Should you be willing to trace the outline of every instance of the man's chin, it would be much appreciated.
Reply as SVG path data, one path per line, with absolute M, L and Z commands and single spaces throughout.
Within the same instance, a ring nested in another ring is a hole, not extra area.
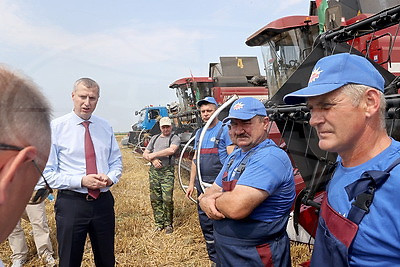
M 320 140 L 318 144 L 320 149 L 330 152 L 335 152 L 334 149 L 333 145 L 332 143 L 327 141 L 328 140 Z
M 86 120 L 90 118 L 92 113 L 93 112 L 87 111 L 83 111 L 79 114 L 79 118 L 80 116 L 81 118 Z
M 248 146 L 249 144 L 249 142 L 247 141 L 241 141 L 237 140 L 237 143 L 238 147 L 243 148 Z

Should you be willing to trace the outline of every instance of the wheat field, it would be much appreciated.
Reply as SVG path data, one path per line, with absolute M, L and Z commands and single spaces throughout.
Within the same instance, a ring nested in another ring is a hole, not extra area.
M 116 266 L 210 266 L 203 239 L 198 222 L 196 208 L 194 203 L 186 199 L 177 179 L 175 180 L 174 203 L 174 232 L 168 236 L 164 232 L 158 233 L 153 232 L 154 226 L 149 197 L 148 180 L 148 167 L 139 154 L 133 153 L 131 148 L 121 146 L 124 170 L 119 183 L 115 185 L 111 189 L 115 199 L 116 226 L 115 247 Z M 29 249 L 29 262 L 24 266 L 45 266 L 37 256 L 29 222 L 23 221 Z M 309 259 L 310 253 L 308 246 L 300 244 L 292 244 L 291 248 L 292 258 L 292 265 L 295 266 Z M 54 250 L 57 251 L 57 247 L 54 208 L 54 201 L 46 200 L 46 207 L 51 233 L 51 238 Z M 10 259 L 11 252 L 7 240 L 0 245 L 0 258 L 7 267 L 11 264 Z M 95 266 L 89 240 L 87 240 L 82 266 Z M 122 136 L 117 136 L 118 142 Z

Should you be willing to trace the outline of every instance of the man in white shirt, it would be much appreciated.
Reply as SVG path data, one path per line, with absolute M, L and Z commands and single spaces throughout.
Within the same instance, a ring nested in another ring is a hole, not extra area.
M 122 171 L 121 154 L 111 126 L 104 120 L 92 114 L 96 107 L 99 97 L 99 86 L 94 80 L 87 78 L 81 78 L 75 82 L 72 97 L 74 108 L 72 112 L 56 119 L 51 122 L 52 136 L 52 144 L 48 162 L 45 169 L 44 174 L 51 186 L 59 189 L 55 205 L 59 259 L 59 266 L 81 266 L 85 242 L 88 233 L 90 238 L 96 266 L 115 266 L 114 245 L 115 225 L 114 198 L 109 190 L 112 185 L 118 182 Z

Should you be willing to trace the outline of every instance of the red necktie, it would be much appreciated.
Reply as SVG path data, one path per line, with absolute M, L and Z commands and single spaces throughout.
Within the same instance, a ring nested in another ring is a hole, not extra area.
M 85 128 L 85 150 L 86 170 L 86 174 L 97 174 L 96 157 L 94 148 L 93 144 L 89 130 L 89 121 L 85 121 L 81 123 Z M 93 190 L 94 189 L 88 189 L 88 194 L 92 197 L 96 199 L 99 195 L 101 190 L 97 189 Z

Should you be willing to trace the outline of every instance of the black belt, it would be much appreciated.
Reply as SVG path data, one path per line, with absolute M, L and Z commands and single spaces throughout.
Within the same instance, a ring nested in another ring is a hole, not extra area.
M 88 201 L 93 201 L 98 199 L 104 195 L 111 192 L 108 191 L 104 192 L 100 192 L 99 197 L 98 195 L 97 199 L 94 198 L 87 193 L 82 193 L 70 190 L 65 190 L 66 189 L 62 190 L 58 190 L 58 194 L 63 194 L 77 197 L 82 198 L 83 198 Z

